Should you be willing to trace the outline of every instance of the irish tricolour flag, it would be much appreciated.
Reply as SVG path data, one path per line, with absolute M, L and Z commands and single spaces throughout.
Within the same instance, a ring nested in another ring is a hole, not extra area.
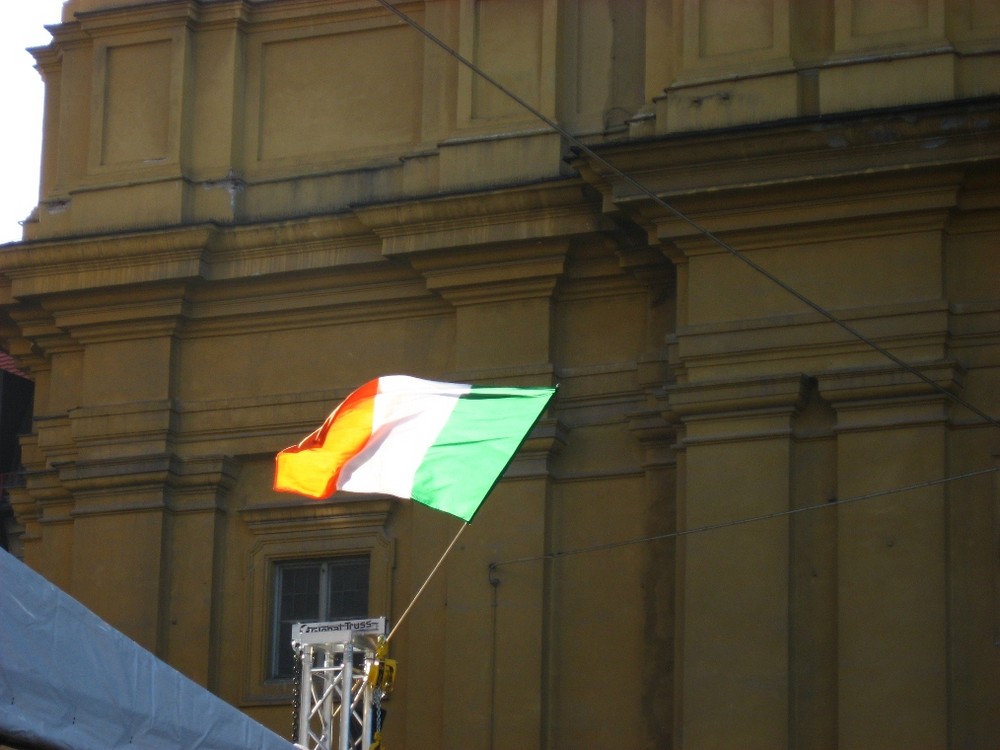
M 274 489 L 322 499 L 339 490 L 407 497 L 470 522 L 552 397 L 555 388 L 490 387 L 431 381 L 401 375 L 382 377 L 364 384 L 344 400 L 315 432 L 277 455 Z

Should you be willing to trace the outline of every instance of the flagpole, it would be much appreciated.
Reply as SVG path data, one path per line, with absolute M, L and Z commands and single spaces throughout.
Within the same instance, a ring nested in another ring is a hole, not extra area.
M 450 552 L 458 540 L 469 524 L 466 521 L 460 528 L 442 555 L 414 595 L 410 602 L 390 631 L 386 638 L 387 643 L 392 638 L 402 623 L 435 574 L 442 565 Z

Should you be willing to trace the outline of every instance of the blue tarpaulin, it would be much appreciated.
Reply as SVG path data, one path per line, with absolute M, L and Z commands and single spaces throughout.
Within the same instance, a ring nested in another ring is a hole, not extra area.
M 294 746 L 155 657 L 5 551 L 0 548 L 0 742 L 28 748 L 90 750 L 294 750 Z

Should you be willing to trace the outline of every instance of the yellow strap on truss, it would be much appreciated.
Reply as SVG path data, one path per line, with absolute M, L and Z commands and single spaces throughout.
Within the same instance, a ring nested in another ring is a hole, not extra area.
M 389 694 L 394 686 L 397 669 L 397 660 L 387 658 L 388 648 L 388 643 L 386 639 L 380 636 L 376 649 L 375 658 L 369 670 L 368 677 L 369 686 L 373 689 L 380 690 L 383 695 Z

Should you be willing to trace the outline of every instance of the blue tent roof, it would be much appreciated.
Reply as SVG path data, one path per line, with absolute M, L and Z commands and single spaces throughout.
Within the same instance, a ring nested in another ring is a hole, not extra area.
M 294 746 L 156 658 L 5 551 L 0 548 L 0 741 L 20 747 L 77 750 L 136 750 L 293 750 Z

